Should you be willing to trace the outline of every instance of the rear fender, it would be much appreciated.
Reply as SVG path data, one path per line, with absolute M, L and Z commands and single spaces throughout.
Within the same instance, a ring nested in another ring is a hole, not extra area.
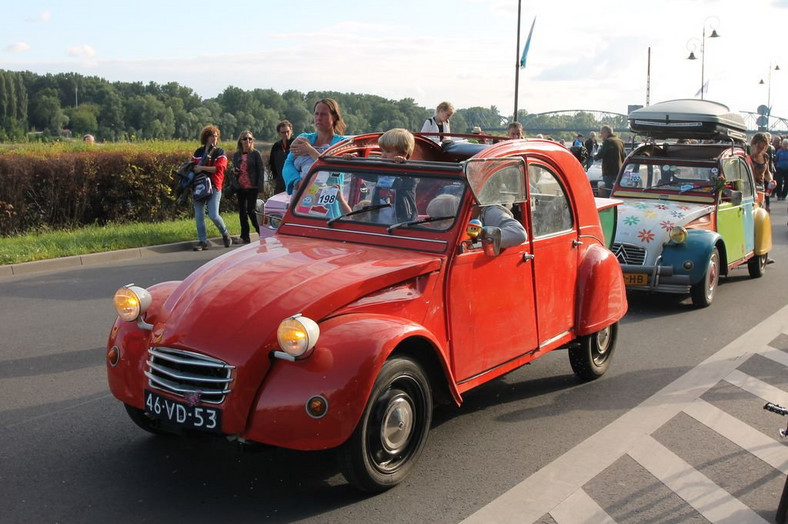
M 577 291 L 576 331 L 578 336 L 588 335 L 596 332 L 621 319 L 627 311 L 626 290 L 620 265 L 612 252 L 598 244 L 592 244 L 584 253 L 578 272 Z
M 415 345 L 420 348 L 430 348 L 439 358 L 446 373 L 448 368 L 439 344 L 432 334 L 421 326 L 401 318 L 364 313 L 338 316 L 321 323 L 319 340 L 312 355 L 306 359 L 294 362 L 276 359 L 262 384 L 249 417 L 249 422 L 242 436 L 246 439 L 276 446 L 301 450 L 317 450 L 337 447 L 349 438 L 359 421 L 376 378 L 384 362 L 398 346 L 416 338 L 428 343 Z M 317 395 L 324 397 L 328 404 L 327 412 L 321 419 L 312 418 L 305 409 L 308 400 Z
M 772 232 L 770 220 L 770 214 L 764 209 L 759 207 L 754 210 L 755 236 L 755 248 L 754 250 L 756 255 L 764 255 L 771 251 L 772 247 Z

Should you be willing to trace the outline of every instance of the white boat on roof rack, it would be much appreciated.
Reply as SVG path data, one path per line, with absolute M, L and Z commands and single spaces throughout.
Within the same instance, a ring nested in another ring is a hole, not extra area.
M 628 117 L 630 130 L 639 134 L 658 139 L 718 139 L 741 141 L 747 141 L 746 125 L 742 116 L 733 112 L 723 104 L 707 100 L 685 99 L 677 99 L 653 104 L 631 112 Z

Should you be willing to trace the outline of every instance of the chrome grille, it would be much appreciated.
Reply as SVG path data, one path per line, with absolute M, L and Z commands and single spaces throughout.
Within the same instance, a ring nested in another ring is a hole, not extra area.
M 629 244 L 613 243 L 612 247 L 612 251 L 615 255 L 618 261 L 623 264 L 638 265 L 643 265 L 646 258 L 646 250 L 642 247 Z
M 232 371 L 234 367 L 220 360 L 203 355 L 187 351 L 161 347 L 153 347 L 148 350 L 149 354 L 148 369 L 145 373 L 151 387 L 191 400 L 211 404 L 218 404 L 224 401 L 226 394 L 230 393 L 230 387 Z

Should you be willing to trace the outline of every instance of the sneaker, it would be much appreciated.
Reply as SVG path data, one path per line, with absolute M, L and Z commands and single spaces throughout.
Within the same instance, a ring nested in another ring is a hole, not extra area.
M 229 248 L 231 244 L 231 238 L 229 234 L 227 233 L 226 233 L 222 235 L 223 239 L 224 247 Z
M 251 240 L 248 238 L 242 238 L 241 240 L 243 244 L 250 244 Z
M 208 249 L 209 247 L 207 243 L 208 242 L 198 242 L 198 243 L 193 249 L 193 251 L 203 251 Z

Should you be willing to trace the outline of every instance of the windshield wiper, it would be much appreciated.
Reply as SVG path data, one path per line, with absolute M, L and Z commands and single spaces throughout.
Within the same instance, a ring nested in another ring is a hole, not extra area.
M 694 190 L 696 190 L 708 187 L 712 187 L 715 185 L 712 183 L 705 182 L 704 184 L 695 186 L 695 185 L 688 187 L 680 189 L 679 193 L 682 194 L 687 191 Z
M 384 204 L 368 205 L 364 206 L 360 208 L 338 216 L 333 218 L 329 219 L 326 224 L 329 227 L 335 222 L 339 220 L 350 216 L 384 208 L 391 207 L 391 203 L 382 203 Z
M 397 223 L 392 225 L 387 228 L 389 235 L 394 229 L 402 227 L 408 227 L 414 225 L 431 222 L 445 220 L 453 219 L 456 217 L 453 215 L 449 216 L 442 216 L 425 218 L 414 220 Z

